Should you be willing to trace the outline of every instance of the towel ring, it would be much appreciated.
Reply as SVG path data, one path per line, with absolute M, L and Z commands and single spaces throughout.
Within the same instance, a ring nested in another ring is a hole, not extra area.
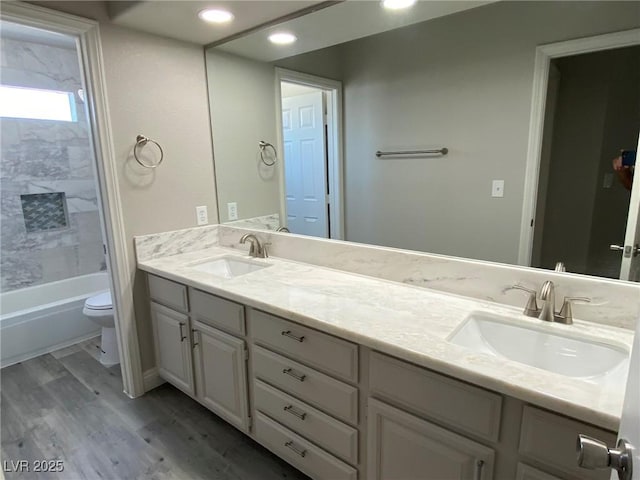
M 277 158 L 277 152 L 274 146 L 271 144 L 262 140 L 259 142 L 260 154 L 261 162 L 267 166 L 272 166 L 276 164 Z M 265 152 L 267 148 L 271 148 L 273 151 L 273 158 L 271 162 L 268 162 L 265 158 Z
M 134 158 L 142 167 L 153 169 L 158 167 L 162 163 L 164 156 L 163 150 L 159 143 L 143 135 L 139 134 L 136 138 L 136 143 L 133 149 Z M 142 161 L 138 156 L 138 148 L 142 149 L 148 142 L 155 144 L 158 149 L 160 153 L 160 158 L 158 162 L 154 164 L 149 164 Z

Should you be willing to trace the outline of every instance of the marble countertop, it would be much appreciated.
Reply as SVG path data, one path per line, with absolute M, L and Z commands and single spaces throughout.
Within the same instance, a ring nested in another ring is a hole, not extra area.
M 522 322 L 537 323 L 541 321 L 521 315 L 521 310 L 502 305 L 356 274 L 275 258 L 251 260 L 268 264 L 267 268 L 229 279 L 225 279 L 192 269 L 193 264 L 224 255 L 246 257 L 244 253 L 230 248 L 212 247 L 202 250 L 138 262 L 140 269 L 306 325 L 456 378 L 613 431 L 617 431 L 621 414 L 624 392 L 556 374 L 498 357 L 482 354 L 450 343 L 446 340 L 472 312 L 490 312 L 497 315 L 518 316 Z M 573 325 L 545 324 L 549 328 L 564 331 L 568 329 L 623 344 L 631 349 L 633 331 L 576 320 Z

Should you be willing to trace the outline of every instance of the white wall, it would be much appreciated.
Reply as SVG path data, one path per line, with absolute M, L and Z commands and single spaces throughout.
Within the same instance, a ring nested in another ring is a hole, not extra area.
M 210 223 L 218 223 L 204 54 L 201 46 L 138 32 L 108 24 L 104 2 L 38 2 L 43 6 L 99 20 L 105 69 L 109 111 L 114 143 L 116 169 L 119 173 L 119 186 L 122 199 L 126 236 L 130 241 L 130 277 L 135 280 L 134 295 L 139 340 L 141 344 L 143 370 L 154 366 L 152 339 L 148 314 L 148 302 L 144 277 L 136 274 L 135 256 L 133 250 L 133 236 L 196 226 L 195 206 L 207 205 Z M 152 172 L 137 167 L 130 157 L 137 133 L 143 134 L 158 141 L 165 151 L 165 162 Z
M 279 161 L 272 167 L 266 166 L 260 161 L 258 143 L 262 140 L 277 146 L 276 133 L 275 70 L 271 65 L 246 59 L 210 49 L 206 54 L 206 59 L 214 149 L 218 199 L 220 206 L 220 221 L 229 222 L 227 202 L 237 202 L 238 218 L 243 219 L 278 213 L 280 209 L 279 182 L 279 170 L 282 164 L 281 151 Z
M 314 55 L 324 59 L 331 54 L 342 63 L 342 79 L 344 83 L 346 234 L 348 240 L 511 263 L 517 262 L 535 51 L 538 45 L 636 27 L 640 24 L 640 5 L 636 2 L 518 2 L 498 3 L 356 41 Z M 424 147 L 447 146 L 451 152 L 444 158 L 380 160 L 373 155 L 378 149 Z M 306 54 L 286 61 L 286 67 L 323 75 Z M 505 179 L 505 198 L 490 198 L 492 179 Z M 335 76 L 336 68 L 327 68 L 325 76 Z

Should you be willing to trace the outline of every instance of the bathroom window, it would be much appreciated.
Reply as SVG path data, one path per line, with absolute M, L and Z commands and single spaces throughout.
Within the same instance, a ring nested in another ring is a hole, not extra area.
M 75 98 L 73 93 L 60 91 L 29 88 L 5 85 L 0 85 L 0 117 L 77 122 L 77 116 Z

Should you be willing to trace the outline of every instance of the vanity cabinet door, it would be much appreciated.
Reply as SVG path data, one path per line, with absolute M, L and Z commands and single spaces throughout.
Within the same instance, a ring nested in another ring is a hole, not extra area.
M 489 448 L 391 406 L 370 398 L 368 408 L 368 465 L 367 478 L 378 480 L 489 480 L 493 478 L 494 451 Z
M 246 433 L 249 428 L 247 389 L 246 356 L 246 347 L 244 341 L 222 332 L 199 322 L 195 321 L 193 325 L 193 355 L 196 374 L 196 390 L 197 398 L 211 410 Z
M 194 395 L 194 386 L 191 356 L 191 345 L 189 331 L 189 320 L 188 316 L 158 304 L 151 302 L 151 316 L 154 334 L 156 362 L 160 376 L 189 395 Z

